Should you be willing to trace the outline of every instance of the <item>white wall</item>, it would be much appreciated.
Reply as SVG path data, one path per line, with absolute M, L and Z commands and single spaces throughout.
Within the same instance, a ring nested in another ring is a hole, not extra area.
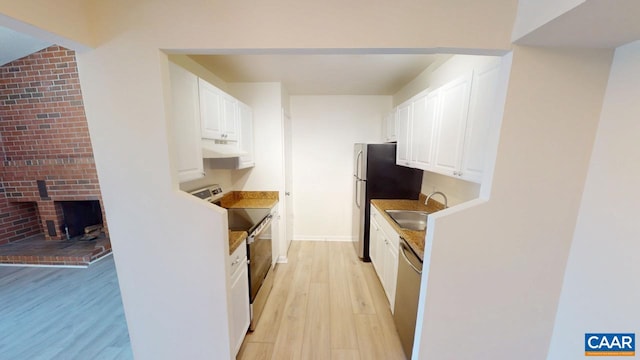
M 428 171 L 424 171 L 421 192 L 426 195 L 434 191 L 440 191 L 446 194 L 449 206 L 453 206 L 479 197 L 480 191 L 480 184 L 478 184 L 435 173 Z M 442 202 L 441 197 L 434 197 L 435 200 Z
M 110 224 L 114 224 L 110 231 L 116 265 L 134 356 L 140 359 L 207 358 L 230 358 L 228 322 L 229 304 L 226 289 L 228 285 L 225 262 L 228 255 L 227 220 L 224 211 L 180 191 L 169 162 L 167 127 L 170 111 L 162 104 L 169 104 L 168 59 L 152 45 L 163 35 L 160 33 L 144 42 L 125 36 L 95 50 L 77 55 L 86 112 L 103 193 L 105 209 Z
M 524 359 L 539 360 L 546 356 L 552 330 L 565 268 L 596 130 L 610 63 L 611 52 L 600 50 L 585 51 L 516 47 L 514 53 L 490 199 L 473 201 L 432 215 L 428 227 L 419 315 L 420 339 L 419 346 L 420 359 Z
M 280 191 L 283 186 L 283 166 L 282 155 L 283 151 L 282 134 L 282 99 L 281 101 L 282 91 L 280 83 L 228 83 L 229 93 L 252 108 L 253 115 L 255 161 L 255 167 L 245 170 L 235 171 L 231 174 L 235 189 L 240 189 L 248 191 Z
M 184 182 L 179 185 L 179 189 L 187 192 L 199 189 L 212 184 L 217 184 L 221 186 L 224 192 L 235 190 L 239 190 L 233 187 L 232 174 L 232 170 L 216 169 L 212 169 L 209 164 L 210 160 L 204 159 L 205 169 L 205 175 L 203 178 Z
M 428 88 L 435 89 L 460 76 L 466 72 L 470 72 L 475 68 L 480 68 L 486 66 L 492 62 L 499 61 L 499 57 L 493 56 L 465 55 L 454 55 L 448 58 L 444 58 L 445 62 L 436 62 L 423 71 L 423 72 L 397 92 L 393 97 L 394 106 L 398 105 L 409 99 L 418 93 Z
M 637 218 L 640 213 L 640 148 L 638 140 L 640 136 L 640 102 L 640 42 L 635 42 L 616 50 L 602 111 L 598 130 L 567 266 L 548 359 L 582 359 L 584 355 L 584 332 L 629 332 L 640 333 L 640 286 L 637 280 L 640 269 L 638 258 L 640 251 L 640 223 Z
M 33 0 L 28 2 L 17 2 L 9 0 L 0 0 L 0 23 L 17 31 L 70 48 L 77 50 L 97 45 L 90 21 L 91 7 L 87 1 L 81 0 L 61 0 L 53 6 L 46 0 Z
M 516 20 L 514 26 L 511 40 L 516 41 L 563 14 L 585 2 L 587 0 L 519 0 Z
M 393 105 L 394 107 L 401 104 L 420 92 L 426 89 L 431 85 L 429 80 L 432 73 L 447 61 L 451 59 L 453 55 L 443 55 L 438 58 L 418 75 L 418 76 L 402 87 L 398 92 L 393 95 Z
M 293 197 L 295 218 L 294 225 L 294 240 L 351 240 L 352 205 L 353 145 L 358 142 L 380 143 L 381 139 L 381 127 L 382 115 L 391 109 L 391 96 L 291 96 L 291 111 L 293 123 L 293 186 L 295 190 Z
M 170 61 L 182 67 L 190 72 L 212 84 L 222 90 L 228 93 L 228 84 L 223 80 L 219 77 L 211 72 L 200 64 L 195 61 L 190 57 L 186 55 L 178 54 L 169 54 L 168 57 Z

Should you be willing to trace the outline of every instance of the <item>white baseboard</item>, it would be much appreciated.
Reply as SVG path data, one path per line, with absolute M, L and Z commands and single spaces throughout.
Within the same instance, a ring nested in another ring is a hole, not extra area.
M 288 257 L 286 256 L 279 256 L 276 261 L 276 263 L 288 263 Z
M 0 263 L 1 268 L 2 267 L 30 267 L 51 268 L 84 268 L 84 269 L 88 268 L 88 265 L 64 265 L 42 264 L 31 264 L 9 263 Z
M 339 236 L 312 236 L 298 235 L 294 235 L 294 238 L 293 236 L 294 241 L 315 241 L 338 242 L 351 242 L 353 238 L 349 237 Z

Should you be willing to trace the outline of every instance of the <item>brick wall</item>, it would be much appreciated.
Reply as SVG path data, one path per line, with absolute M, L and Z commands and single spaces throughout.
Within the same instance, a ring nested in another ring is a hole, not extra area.
M 4 192 L 0 196 L 0 217 L 11 218 L 26 216 L 29 220 L 23 224 L 32 224 L 34 218 L 41 223 L 40 231 L 52 239 L 62 239 L 60 229 L 63 221 L 60 211 L 56 210 L 55 201 L 98 200 L 103 206 L 84 109 L 74 52 L 58 46 L 53 46 L 0 67 L 0 154 L 3 160 L 0 178 Z M 16 236 L 3 235 L 3 231 L 7 232 L 8 225 L 0 221 L 0 240 L 17 240 Z M 57 236 L 49 236 L 46 221 L 53 221 Z M 24 231 L 24 237 L 32 235 L 32 231 Z M 9 204 L 5 209 L 2 203 Z
M 0 246 L 9 242 L 20 240 L 26 237 L 36 235 L 42 232 L 37 210 L 36 203 L 12 203 L 7 200 L 0 187 Z

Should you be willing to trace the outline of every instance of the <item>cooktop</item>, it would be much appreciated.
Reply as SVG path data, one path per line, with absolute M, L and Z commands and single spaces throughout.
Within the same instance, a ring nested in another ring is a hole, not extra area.
M 232 208 L 228 209 L 228 224 L 230 230 L 239 231 L 246 231 L 250 235 L 255 229 L 270 213 L 270 209 L 266 208 Z

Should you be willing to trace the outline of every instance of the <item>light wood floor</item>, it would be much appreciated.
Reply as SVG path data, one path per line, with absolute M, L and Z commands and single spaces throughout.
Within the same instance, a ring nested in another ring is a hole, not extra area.
M 359 359 L 376 360 L 405 359 L 385 294 L 371 264 L 362 262 L 357 258 L 352 244 L 337 242 L 293 242 L 289 254 L 289 263 L 278 265 L 274 286 L 256 331 L 247 335 L 237 358 L 250 360 L 263 359 Z
M 113 258 L 109 256 L 83 269 L 0 266 L 0 360 L 96 359 L 114 359 L 120 360 L 133 359 Z

